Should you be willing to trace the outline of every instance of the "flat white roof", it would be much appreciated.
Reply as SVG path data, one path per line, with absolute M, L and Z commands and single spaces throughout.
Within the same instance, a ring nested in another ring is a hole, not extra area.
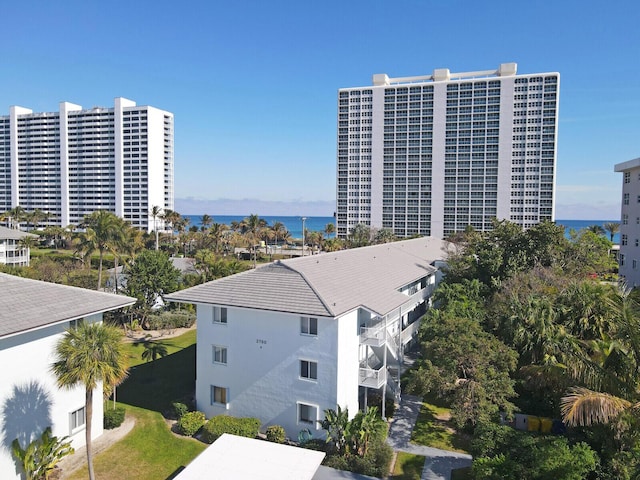
M 181 472 L 173 480 L 200 480 L 207 479 L 244 480 L 248 479 L 257 480 L 312 480 L 326 453 L 260 440 L 246 438 L 228 434 L 224 434 L 197 457 Z

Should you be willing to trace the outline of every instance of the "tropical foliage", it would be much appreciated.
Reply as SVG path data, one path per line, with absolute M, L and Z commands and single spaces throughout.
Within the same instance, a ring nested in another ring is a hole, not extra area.
M 61 460 L 68 455 L 74 453 L 74 450 L 68 437 L 59 438 L 52 435 L 51 428 L 47 427 L 42 434 L 40 438 L 35 439 L 22 449 L 18 439 L 13 440 L 11 447 L 14 456 L 21 466 L 27 480 L 47 480 L 50 474 Z
M 128 370 L 122 342 L 122 334 L 117 328 L 98 323 L 89 323 L 83 322 L 76 328 L 69 329 L 55 346 L 55 360 L 51 367 L 60 388 L 71 389 L 81 386 L 85 388 L 85 416 L 86 420 L 85 435 L 88 468 L 90 480 L 94 480 L 92 438 L 93 394 L 95 389 L 104 383 L 105 390 L 110 390 L 126 378 Z

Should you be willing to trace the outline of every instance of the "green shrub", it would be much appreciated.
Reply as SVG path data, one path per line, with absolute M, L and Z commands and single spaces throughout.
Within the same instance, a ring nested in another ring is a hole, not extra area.
M 208 443 L 212 443 L 223 434 L 227 433 L 254 439 L 258 434 L 261 423 L 259 419 L 255 418 L 238 418 L 224 415 L 220 415 L 212 418 L 204 425 L 202 433 L 202 439 Z
M 111 429 L 119 427 L 123 423 L 125 416 L 125 408 L 122 406 L 116 406 L 116 408 L 113 408 L 105 404 L 103 419 L 103 427 L 106 429 Z
M 178 429 L 181 434 L 187 436 L 193 436 L 205 424 L 206 420 L 205 414 L 198 411 L 188 412 L 181 416 L 178 422 Z
M 266 436 L 268 441 L 278 443 L 284 443 L 286 438 L 286 434 L 285 430 L 282 426 L 278 425 L 271 425 L 266 430 Z
M 367 454 L 363 457 L 354 454 L 338 455 L 327 455 L 322 463 L 323 465 L 340 470 L 345 470 L 365 475 L 381 478 L 388 476 L 393 453 L 392 448 L 383 441 L 378 440 L 372 443 L 369 447 Z
M 175 416 L 175 418 L 179 420 L 184 414 L 188 413 L 189 409 L 186 404 L 185 404 L 181 402 L 173 402 L 172 405 L 172 409 Z
M 195 315 L 192 313 L 181 311 L 163 311 L 165 312 L 151 314 L 147 318 L 149 329 L 153 330 L 157 330 L 177 328 L 190 328 L 195 322 Z

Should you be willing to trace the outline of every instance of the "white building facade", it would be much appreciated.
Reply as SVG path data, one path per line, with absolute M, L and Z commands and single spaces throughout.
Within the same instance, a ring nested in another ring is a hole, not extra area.
M 545 73 L 518 75 L 516 63 L 507 63 L 495 70 L 455 73 L 443 68 L 425 76 L 390 78 L 385 74 L 374 74 L 372 86 L 340 89 L 338 95 L 338 132 L 336 225 L 338 237 L 345 237 L 356 224 L 361 223 L 377 228 L 390 228 L 397 236 L 428 235 L 443 238 L 470 225 L 481 231 L 491 229 L 491 218 L 506 219 L 528 228 L 544 220 L 554 221 L 559 89 L 559 73 Z
M 3 367 L 0 371 L 0 479 L 22 479 L 21 471 L 11 453 L 11 442 L 17 438 L 23 448 L 40 436 L 47 427 L 51 427 L 53 436 L 69 436 L 75 449 L 85 445 L 85 392 L 83 386 L 69 390 L 57 388 L 55 376 L 50 369 L 54 359 L 55 346 L 62 337 L 66 329 L 74 326 L 80 321 L 93 323 L 101 321 L 103 312 L 133 304 L 135 299 L 127 297 L 21 278 L 0 273 L 0 363 Z M 98 438 L 103 432 L 102 384 L 94 392 L 92 427 L 92 438 Z
M 282 261 L 171 294 L 169 300 L 196 304 L 198 321 L 196 398 L 197 408 L 209 417 L 222 414 L 258 417 L 264 425 L 282 425 L 290 438 L 295 439 L 307 429 L 315 436 L 322 435 L 319 423 L 325 409 L 348 408 L 352 416 L 367 403 L 368 392 L 375 390 L 391 401 L 400 394 L 399 366 L 404 348 L 414 337 L 440 274 L 433 263 L 443 257 L 443 242 L 437 239 L 420 238 L 406 241 Z
M 30 247 L 23 244 L 22 239 L 26 237 L 31 237 L 35 239 L 39 238 L 38 236 L 25 232 L 16 229 L 12 229 L 0 226 L 0 264 L 11 266 L 29 266 L 30 262 Z
M 615 171 L 623 174 L 620 231 L 620 246 L 618 258 L 619 266 L 619 274 L 629 287 L 635 287 L 640 286 L 640 157 L 632 160 L 615 165 Z
M 174 208 L 174 151 L 173 114 L 150 106 L 136 106 L 135 102 L 124 98 L 116 98 L 114 108 L 86 108 L 66 102 L 60 103 L 59 112 L 35 113 L 23 107 L 11 106 L 9 115 L 0 117 L 0 211 L 7 211 L 19 205 L 27 211 L 39 209 L 51 215 L 46 224 L 63 226 L 79 224 L 87 214 L 99 209 L 111 211 L 137 228 L 149 231 L 155 229 L 149 212 L 154 205 L 168 210 Z

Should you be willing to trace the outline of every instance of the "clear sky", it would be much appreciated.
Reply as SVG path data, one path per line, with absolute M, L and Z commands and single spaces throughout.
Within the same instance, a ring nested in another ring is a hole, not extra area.
M 336 141 L 336 97 L 338 88 L 369 85 L 373 73 L 386 73 L 392 77 L 430 74 L 435 68 L 448 68 L 453 72 L 493 69 L 506 62 L 518 62 L 518 73 L 561 72 L 560 116 L 557 181 L 557 219 L 619 219 L 621 176 L 613 172 L 613 164 L 640 157 L 640 4 L 637 0 L 595 1 L 556 0 L 542 1 L 399 0 L 249 1 L 8 1 L 0 9 L 0 114 L 8 115 L 9 105 L 20 105 L 38 111 L 57 111 L 60 100 L 85 106 L 113 106 L 113 97 L 121 96 L 175 113 L 175 209 L 185 214 L 333 215 L 335 201 Z

